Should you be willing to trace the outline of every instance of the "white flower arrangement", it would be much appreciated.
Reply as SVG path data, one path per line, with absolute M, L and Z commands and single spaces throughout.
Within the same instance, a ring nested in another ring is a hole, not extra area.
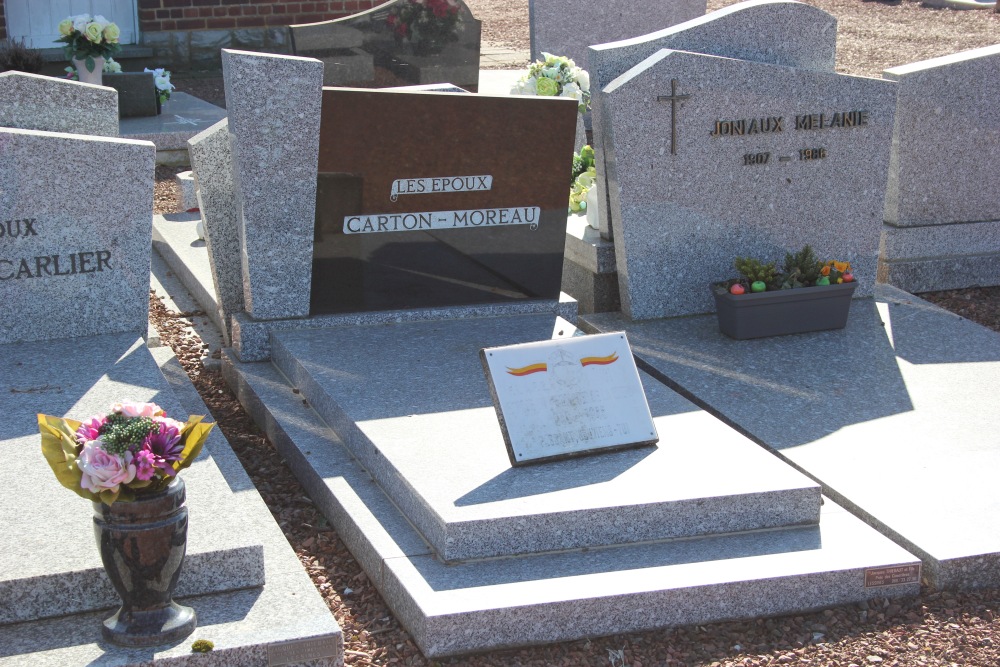
M 103 72 L 111 74 L 117 74 L 122 72 L 122 68 L 120 64 L 112 58 L 108 57 L 105 62 Z
M 171 72 L 162 68 L 153 69 L 145 68 L 144 73 L 152 73 L 154 76 L 154 82 L 157 92 L 161 104 L 167 101 L 171 96 L 171 92 L 176 87 L 170 82 Z
M 576 99 L 580 113 L 585 113 L 590 107 L 590 82 L 588 73 L 576 65 L 572 59 L 542 52 L 543 60 L 530 64 L 527 73 L 520 78 L 511 89 L 511 94 L 520 95 L 556 96 Z

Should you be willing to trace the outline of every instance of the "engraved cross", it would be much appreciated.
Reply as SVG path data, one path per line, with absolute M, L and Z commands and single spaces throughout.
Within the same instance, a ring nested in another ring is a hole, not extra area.
M 677 125 L 678 111 L 677 104 L 691 97 L 690 94 L 677 95 L 677 89 L 678 83 L 677 79 L 671 79 L 671 96 L 657 96 L 657 101 L 662 102 L 669 101 L 671 104 L 671 154 L 676 156 L 677 136 Z

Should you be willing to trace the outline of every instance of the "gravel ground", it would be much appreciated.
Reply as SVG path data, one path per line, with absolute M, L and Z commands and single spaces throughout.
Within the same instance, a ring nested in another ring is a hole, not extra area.
M 762 667 L 768 665 L 810 665 L 818 667 L 996 667 L 1000 662 L 1000 589 L 958 594 L 925 589 L 917 599 L 880 600 L 801 615 L 611 636 L 441 661 L 427 661 L 393 616 L 360 567 L 306 495 L 275 450 L 247 416 L 217 371 L 206 370 L 201 360 L 207 351 L 190 324 L 205 313 L 169 313 L 156 295 L 151 295 L 151 318 L 165 343 L 173 348 L 344 631 L 346 660 L 348 666 L 394 665 L 399 667 L 432 665 L 503 666 L 586 665 L 620 667 Z M 838 71 L 873 76 L 888 67 L 1000 42 L 1000 15 L 986 11 L 959 12 L 924 8 L 911 1 L 814 0 L 810 3 L 834 14 L 839 20 Z M 516 49 L 528 49 L 527 0 L 465 0 L 484 23 L 484 43 Z M 957 314 L 1000 332 L 1000 287 L 935 292 L 921 296 Z M 158 167 L 154 209 L 161 213 L 178 211 L 179 202 L 173 175 L 180 170 Z M 176 78 L 178 88 L 224 107 L 221 80 L 216 77 Z M 726 0 L 709 0 L 709 10 L 732 4 Z

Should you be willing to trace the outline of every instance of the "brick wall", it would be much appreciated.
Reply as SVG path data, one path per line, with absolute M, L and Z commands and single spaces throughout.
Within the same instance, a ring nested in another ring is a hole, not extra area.
M 182 30 L 228 30 L 242 28 L 256 28 L 315 22 L 346 16 L 382 4 L 385 0 L 323 0 L 305 1 L 283 0 L 138 0 L 140 33 Z

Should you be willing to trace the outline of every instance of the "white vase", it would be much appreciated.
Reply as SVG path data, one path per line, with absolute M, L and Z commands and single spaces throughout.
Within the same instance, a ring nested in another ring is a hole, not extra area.
M 94 68 L 93 72 L 88 71 L 86 65 L 86 59 L 81 60 L 74 58 L 72 60 L 73 66 L 77 69 L 78 77 L 80 82 L 98 85 L 102 85 L 103 77 L 103 72 L 105 61 L 105 57 L 93 57 Z
M 598 199 L 600 186 L 600 182 L 595 180 L 586 197 L 586 216 L 588 224 L 595 229 L 600 229 L 599 220 Z

